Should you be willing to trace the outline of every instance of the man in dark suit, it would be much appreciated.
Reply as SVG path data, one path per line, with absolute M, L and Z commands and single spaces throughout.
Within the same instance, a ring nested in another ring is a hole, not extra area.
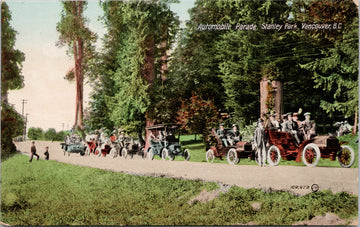
M 33 140 L 31 148 L 31 154 L 29 162 L 32 162 L 33 156 L 37 156 L 37 160 L 39 160 L 39 156 L 40 155 L 36 154 L 36 150 L 35 143 Z

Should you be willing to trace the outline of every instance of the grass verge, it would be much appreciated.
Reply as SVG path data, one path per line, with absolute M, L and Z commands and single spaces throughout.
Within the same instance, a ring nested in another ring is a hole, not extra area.
M 358 197 L 344 193 L 333 194 L 330 190 L 298 197 L 285 192 L 277 192 L 265 193 L 257 189 L 245 189 L 234 186 L 226 193 L 207 203 L 196 202 L 191 205 L 187 202 L 205 189 L 209 191 L 219 188 L 218 184 L 176 179 L 135 176 L 50 161 L 39 160 L 28 163 L 28 157 L 23 155 L 16 155 L 2 163 L 1 180 L 1 221 L 13 225 L 231 225 L 239 223 L 247 223 L 251 221 L 261 225 L 288 225 L 330 212 L 337 214 L 342 219 L 357 217 Z M 255 202 L 260 203 L 261 207 L 258 211 L 250 205 Z

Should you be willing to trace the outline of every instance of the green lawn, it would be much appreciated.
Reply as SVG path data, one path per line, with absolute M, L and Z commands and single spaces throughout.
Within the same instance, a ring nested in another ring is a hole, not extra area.
M 335 213 L 342 219 L 353 219 L 357 218 L 358 196 L 345 193 L 332 194 L 329 190 L 298 197 L 285 192 L 277 192 L 265 193 L 257 189 L 244 189 L 234 186 L 225 194 L 207 203 L 198 202 L 191 205 L 187 202 L 199 194 L 203 189 L 212 190 L 220 187 L 215 183 L 205 183 L 201 181 L 194 181 L 177 179 L 136 176 L 51 161 L 40 160 L 29 163 L 27 156 L 19 154 L 1 163 L 1 221 L 13 225 L 230 225 L 240 223 L 254 222 L 260 225 L 288 225 L 330 212 Z M 255 202 L 261 203 L 261 208 L 257 211 L 250 205 Z
M 194 135 L 185 135 L 181 136 L 180 140 L 183 148 L 189 149 L 191 156 L 190 161 L 197 162 L 206 162 L 205 153 L 205 146 L 199 138 L 196 142 L 194 139 Z M 353 136 L 349 134 L 339 138 L 339 141 L 346 141 L 350 142 L 346 145 L 350 145 L 353 149 L 355 153 L 355 161 L 351 168 L 358 168 L 358 143 L 355 143 L 357 136 Z M 317 165 L 317 166 L 322 167 L 341 167 L 337 160 L 331 162 L 330 159 L 321 159 Z M 279 165 L 298 166 L 305 166 L 304 162 L 300 162 L 281 160 Z M 255 161 L 247 159 L 240 159 L 239 165 L 257 165 Z M 215 158 L 213 163 L 219 163 L 228 164 L 225 156 L 222 160 Z M 175 160 L 179 161 L 180 160 L 184 161 L 184 158 L 177 156 Z

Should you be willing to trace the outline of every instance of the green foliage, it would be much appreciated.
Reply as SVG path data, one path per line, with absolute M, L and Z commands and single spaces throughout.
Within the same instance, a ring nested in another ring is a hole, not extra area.
M 19 89 L 23 87 L 23 77 L 21 74 L 22 67 L 22 63 L 25 59 L 25 55 L 21 51 L 14 49 L 16 37 L 16 31 L 10 26 L 11 16 L 8 5 L 4 2 L 1 2 L 1 95 L 5 94 L 9 90 L 15 89 Z
M 204 189 L 210 191 L 220 187 L 215 183 L 205 183 L 201 181 L 187 181 L 178 179 L 143 177 L 60 163 L 40 160 L 29 164 L 27 156 L 18 155 L 2 163 L 1 211 L 2 221 L 14 225 L 233 225 L 239 223 L 255 222 L 260 225 L 290 225 L 295 222 L 301 221 L 330 212 L 336 213 L 344 219 L 357 217 L 358 196 L 345 193 L 333 194 L 329 191 L 313 193 L 300 197 L 295 196 L 285 192 L 274 192 L 266 193 L 257 189 L 245 189 L 233 186 L 225 195 L 221 193 L 220 197 L 206 203 L 197 202 L 191 205 L 187 203 Z M 253 202 L 261 203 L 261 208 L 257 211 L 250 206 Z
M 1 159 L 4 160 L 16 152 L 16 148 L 12 141 L 17 136 L 22 135 L 23 131 L 24 123 L 24 121 L 20 114 L 16 112 L 14 108 L 6 103 L 2 102 L 1 105 Z
M 68 45 L 68 54 L 74 56 L 74 68 L 73 68 L 67 72 L 65 78 L 69 80 L 76 80 L 76 99 L 75 120 L 74 127 L 84 131 L 83 118 L 83 87 L 84 77 L 91 69 L 93 65 L 91 60 L 94 56 L 95 48 L 92 44 L 96 41 L 97 37 L 96 34 L 92 33 L 86 25 L 88 21 L 84 18 L 83 13 L 87 5 L 87 1 L 63 1 L 62 3 L 63 9 L 61 13 L 61 20 L 57 23 L 56 30 L 60 33 L 57 45 L 61 46 Z
M 156 110 L 155 105 L 159 104 L 162 98 L 160 93 L 158 92 L 162 85 L 162 81 L 158 75 L 166 72 L 161 72 L 161 67 L 165 60 L 163 58 L 171 47 L 178 23 L 174 15 L 169 9 L 167 1 L 136 2 L 120 1 L 106 1 L 101 4 L 104 10 L 104 22 L 108 30 L 103 42 L 105 47 L 103 52 L 98 54 L 97 61 L 93 64 L 98 66 L 93 74 L 91 83 L 95 90 L 92 96 L 93 98 L 89 112 L 90 116 L 87 120 L 88 128 L 92 130 L 98 129 L 104 127 L 109 130 L 120 127 L 130 133 L 141 133 L 145 127 L 145 118 L 151 118 L 156 115 Z
M 28 138 L 31 140 L 37 140 L 56 141 L 62 141 L 65 139 L 66 135 L 70 135 L 70 132 L 68 131 L 63 131 L 55 132 L 57 131 L 53 128 L 50 128 L 44 132 L 41 128 L 30 127 L 28 130 Z M 81 132 L 78 132 L 78 133 L 81 137 Z
M 216 108 L 212 102 L 208 100 L 204 100 L 200 97 L 194 94 L 193 94 L 191 98 L 185 101 L 181 100 L 181 109 L 179 110 L 177 120 L 180 125 L 182 129 L 190 133 L 201 134 L 204 138 L 208 134 L 211 129 L 217 125 L 219 113 Z
M 44 132 L 44 139 L 47 140 L 55 140 L 57 136 L 56 130 L 53 128 L 49 128 L 48 130 Z
M 80 49 L 83 48 L 83 52 L 85 57 L 83 60 L 83 64 L 84 66 L 88 57 L 92 55 L 93 49 L 91 43 L 96 40 L 96 35 L 93 33 L 86 27 L 87 19 L 82 16 L 84 11 L 87 6 L 87 1 L 73 2 L 69 1 L 62 2 L 63 9 L 61 13 L 61 17 L 60 22 L 57 23 L 56 30 L 60 33 L 59 40 L 57 44 L 60 46 L 68 45 L 68 53 L 73 55 L 79 53 L 74 53 L 73 47 L 77 45 L 76 43 L 80 38 L 83 42 L 83 46 L 76 46 Z M 75 79 L 74 70 L 71 70 L 68 74 L 70 79 Z
M 357 30 L 358 26 L 358 17 L 354 17 L 352 23 L 346 25 L 348 26 L 345 30 L 341 39 L 337 39 L 334 43 L 334 47 L 328 49 L 323 52 L 324 57 L 315 60 L 303 66 L 314 73 L 315 87 L 322 89 L 324 93 L 330 94 L 330 97 L 321 100 L 320 107 L 326 111 L 330 116 L 335 113 L 339 112 L 345 115 L 345 118 L 352 116 L 358 108 L 358 52 L 353 50 L 358 50 L 358 34 Z
M 42 140 L 44 137 L 44 133 L 42 129 L 41 128 L 37 128 L 31 127 L 28 130 L 28 138 L 31 140 Z

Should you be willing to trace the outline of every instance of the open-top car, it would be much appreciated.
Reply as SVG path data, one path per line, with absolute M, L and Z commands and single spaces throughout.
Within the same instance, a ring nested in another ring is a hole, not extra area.
M 119 156 L 120 156 L 126 159 L 129 155 L 132 159 L 134 155 L 142 156 L 140 157 L 144 158 L 145 154 L 144 149 L 144 147 L 138 140 L 131 137 L 119 136 L 121 137 L 115 138 L 117 137 L 112 137 L 113 139 L 110 138 L 112 142 L 112 147 L 109 154 L 112 158 Z
M 67 152 L 70 157 L 70 153 L 80 153 L 80 154 L 82 157 L 85 153 L 86 147 L 82 141 L 83 140 L 79 137 L 75 135 L 71 135 L 73 136 L 67 136 L 64 143 L 61 143 L 61 147 L 63 150 L 65 156 L 66 152 Z
M 226 140 L 228 141 L 227 146 L 226 147 L 222 140 L 218 135 L 213 127 L 210 134 L 207 138 L 206 149 L 206 161 L 212 163 L 215 157 L 222 159 L 225 155 L 229 164 L 237 164 L 240 160 L 240 158 L 249 158 L 253 160 L 256 158 L 255 153 L 252 148 L 252 144 L 248 142 L 232 140 L 227 136 Z M 226 134 L 231 129 L 224 129 Z
M 174 160 L 175 156 L 183 156 L 187 162 L 190 157 L 190 153 L 188 149 L 182 149 L 178 138 L 176 138 L 174 134 L 178 126 L 173 124 L 160 124 L 157 125 L 146 127 L 150 134 L 149 143 L 150 141 L 150 147 L 146 151 L 147 157 L 153 159 L 155 155 L 159 156 L 164 160 L 168 159 L 170 160 Z
M 355 160 L 355 155 L 353 149 L 349 146 L 343 144 L 345 143 L 339 143 L 338 139 L 334 136 L 317 136 L 308 140 L 304 140 L 299 144 L 296 143 L 291 133 L 278 131 L 269 130 L 265 130 L 265 134 L 267 135 L 269 146 L 267 152 L 268 158 L 267 158 L 269 165 L 278 165 L 282 157 L 285 160 L 294 160 L 298 162 L 304 161 L 302 162 L 307 166 L 316 166 L 321 158 L 328 158 L 332 161 L 335 161 L 337 157 L 339 162 L 342 167 L 348 168 L 352 166 Z

